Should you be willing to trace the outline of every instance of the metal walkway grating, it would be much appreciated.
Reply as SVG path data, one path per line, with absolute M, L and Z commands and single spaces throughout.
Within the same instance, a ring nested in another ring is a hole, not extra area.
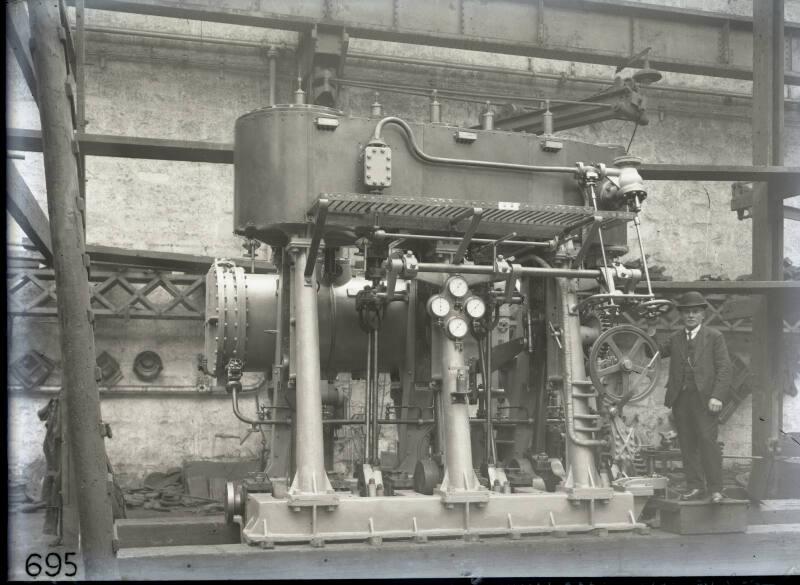
M 349 218 L 352 223 L 361 223 L 358 218 L 365 220 L 371 225 L 388 223 L 398 226 L 404 224 L 408 227 L 433 228 L 450 227 L 450 223 L 468 222 L 471 210 L 478 208 L 483 210 L 481 225 L 487 227 L 492 225 L 524 232 L 528 228 L 551 235 L 573 229 L 591 222 L 594 217 L 602 217 L 602 227 L 608 228 L 623 224 L 633 220 L 634 213 L 619 211 L 596 211 L 591 207 L 563 205 L 433 198 L 351 193 L 331 193 L 321 195 L 309 211 L 310 216 L 315 215 L 319 200 L 327 200 L 328 223 L 337 216 L 341 219 Z

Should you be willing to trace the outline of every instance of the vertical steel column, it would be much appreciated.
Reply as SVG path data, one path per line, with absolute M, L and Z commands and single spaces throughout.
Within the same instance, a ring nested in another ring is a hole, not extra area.
M 118 572 L 113 546 L 113 519 L 105 450 L 103 441 L 99 395 L 95 379 L 95 349 L 89 287 L 81 212 L 78 207 L 79 192 L 77 163 L 73 153 L 76 139 L 66 89 L 68 80 L 64 47 L 60 39 L 60 23 L 58 3 L 52 0 L 30 0 L 28 4 L 31 24 L 32 53 L 37 76 L 45 171 L 56 286 L 59 292 L 57 296 L 61 351 L 64 367 L 64 390 L 68 413 L 66 421 L 78 483 L 78 503 L 82 554 L 87 578 L 114 578 Z
M 315 271 L 308 280 L 304 275 L 308 254 L 308 248 L 290 245 L 289 252 L 293 256 L 292 295 L 295 306 L 296 409 L 295 440 L 296 473 L 289 494 L 301 495 L 324 494 L 332 490 L 324 465 L 324 450 L 320 383 L 321 379 L 316 278 Z
M 784 0 L 760 0 L 753 3 L 753 59 L 754 69 L 753 98 L 753 165 L 783 165 L 784 30 Z M 783 322 L 781 297 L 777 295 L 760 295 L 753 318 L 753 369 L 756 381 L 753 391 L 752 414 L 752 454 L 759 456 L 767 455 L 773 445 L 777 445 L 782 419 L 782 391 L 778 374 L 780 370 Z M 769 183 L 755 183 L 754 188 L 752 238 L 752 270 L 754 278 L 760 280 L 782 280 L 783 240 L 783 220 L 782 199 L 771 193 Z M 769 473 L 763 461 L 757 461 L 751 473 L 751 478 L 766 477 Z M 769 496 L 761 493 L 760 498 Z M 766 487 L 766 479 L 761 488 Z
M 463 344 L 447 338 L 439 328 L 433 330 L 434 341 L 442 344 L 442 372 L 441 405 L 445 430 L 445 453 L 446 475 L 442 482 L 442 490 L 463 490 L 474 491 L 481 488 L 473 469 L 468 404 L 465 393 L 459 391 L 468 384 L 468 369 L 465 363 Z

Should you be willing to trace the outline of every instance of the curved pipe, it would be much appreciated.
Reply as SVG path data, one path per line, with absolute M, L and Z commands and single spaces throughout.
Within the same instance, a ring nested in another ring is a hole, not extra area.
M 243 422 L 252 425 L 291 425 L 291 420 L 262 420 L 252 419 L 243 415 L 239 409 L 238 400 L 239 391 L 234 384 L 231 393 L 233 411 L 236 417 Z
M 432 156 L 425 153 L 421 150 L 416 141 L 412 130 L 408 123 L 397 117 L 387 117 L 380 120 L 376 125 L 373 136 L 373 141 L 383 142 L 382 135 L 383 127 L 388 124 L 395 124 L 402 129 L 411 151 L 419 160 L 433 164 L 445 164 L 463 166 L 469 166 L 502 170 L 509 170 L 527 172 L 550 172 L 575 174 L 578 170 L 573 167 L 525 165 L 521 164 L 449 158 Z

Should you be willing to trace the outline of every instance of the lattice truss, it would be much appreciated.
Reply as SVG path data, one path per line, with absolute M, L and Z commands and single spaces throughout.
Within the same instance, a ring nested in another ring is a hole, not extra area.
M 90 275 L 91 306 L 95 316 L 140 319 L 203 320 L 205 275 L 178 274 L 169 272 L 138 271 L 122 269 L 114 271 L 92 271 Z M 57 297 L 53 269 L 9 269 L 7 273 L 8 314 L 18 316 L 57 316 Z
M 748 303 L 752 309 L 749 299 L 754 297 L 739 297 L 731 295 L 717 294 L 708 294 L 706 298 L 706 319 L 704 323 L 723 332 L 752 333 L 752 310 L 738 310 L 730 305 L 736 303 Z M 679 312 L 674 310 L 669 313 L 660 317 L 655 324 L 656 329 L 668 331 L 677 329 L 681 327 Z M 784 320 L 784 334 L 800 334 L 800 312 L 795 311 Z M 625 313 L 625 319 L 633 325 L 646 329 L 654 325 L 642 320 L 638 320 Z M 746 316 L 741 313 L 748 313 Z

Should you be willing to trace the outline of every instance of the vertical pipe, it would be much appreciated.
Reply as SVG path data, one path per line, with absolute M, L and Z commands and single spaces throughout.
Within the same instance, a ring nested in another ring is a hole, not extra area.
M 83 560 L 87 578 L 118 578 L 118 571 L 113 545 L 113 519 L 108 479 L 107 459 L 101 429 L 100 399 L 95 379 L 95 348 L 89 284 L 85 264 L 85 241 L 78 201 L 80 195 L 77 163 L 73 153 L 75 137 L 69 103 L 65 90 L 67 79 L 65 51 L 59 37 L 60 20 L 57 1 L 31 0 L 29 6 L 33 60 L 37 76 L 38 103 L 40 110 L 45 171 L 56 286 L 59 293 L 57 298 L 65 397 L 67 406 L 67 430 L 78 483 L 77 495 Z
M 367 347 L 367 359 L 365 381 L 364 414 L 365 418 L 365 431 L 364 462 L 370 463 L 372 449 L 371 445 L 372 437 L 371 429 L 372 419 L 372 415 L 371 402 L 373 393 L 372 386 L 372 339 L 373 331 L 368 332 Z
M 473 470 L 468 405 L 465 395 L 453 396 L 459 386 L 458 376 L 467 376 L 463 344 L 450 340 L 441 331 L 435 330 L 434 335 L 439 337 L 439 341 L 442 345 L 442 379 L 441 402 L 445 424 L 447 487 L 455 489 L 476 490 L 479 486 Z
M 292 281 L 295 306 L 296 410 L 296 430 L 295 439 L 296 473 L 290 490 L 291 494 L 305 494 L 324 493 L 332 489 L 324 467 L 324 449 L 320 382 L 321 380 L 316 279 L 315 271 L 307 281 L 304 275 L 308 254 L 307 248 L 290 248 L 294 260 Z
M 379 408 L 379 392 L 381 392 L 379 381 L 379 374 L 378 333 L 377 329 L 373 333 L 373 387 L 372 434 L 373 432 L 372 444 L 371 463 L 377 466 L 379 459 L 379 422 L 380 417 Z
M 486 379 L 484 383 L 486 395 L 486 413 L 487 417 L 486 430 L 486 460 L 487 466 L 496 464 L 493 454 L 494 454 L 492 416 L 492 392 L 493 388 L 492 379 L 492 330 L 487 331 L 486 340 L 487 347 L 486 356 L 486 362 L 487 366 Z
M 277 81 L 276 77 L 277 73 L 276 72 L 277 68 L 276 63 L 277 51 L 274 46 L 270 46 L 267 53 L 269 72 L 269 106 L 274 106 L 276 103 L 276 85 Z
M 441 107 L 440 103 L 437 99 L 438 92 L 434 89 L 431 94 L 430 105 L 430 122 L 436 124 L 441 123 Z

